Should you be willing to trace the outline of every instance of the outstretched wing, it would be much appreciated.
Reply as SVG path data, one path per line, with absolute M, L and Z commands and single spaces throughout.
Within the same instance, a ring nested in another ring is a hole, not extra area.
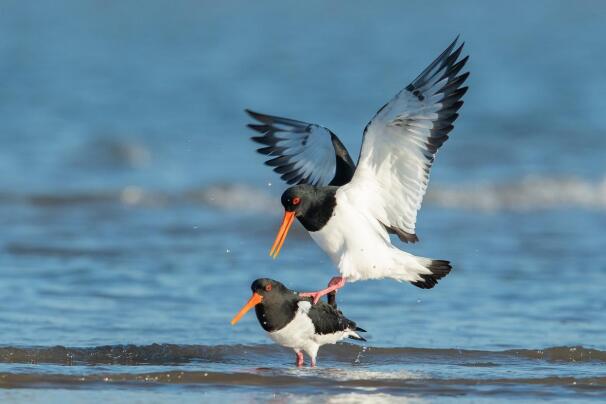
M 464 43 L 455 49 L 458 36 L 443 53 L 439 56 L 410 84 L 377 112 L 365 129 L 363 142 L 356 171 L 351 182 L 341 189 L 360 208 L 370 213 L 390 231 L 398 234 L 401 240 L 412 242 L 418 241 L 415 231 L 417 214 L 428 185 L 430 170 L 437 151 L 448 138 L 448 134 L 453 128 L 453 123 L 458 116 L 457 112 L 463 104 L 462 98 L 468 87 L 462 87 L 469 73 L 459 74 L 469 57 L 459 59 Z
M 254 141 L 265 146 L 256 150 L 260 153 L 269 156 L 266 164 L 274 167 L 274 171 L 281 175 L 281 178 L 289 184 L 308 184 L 316 186 L 334 185 L 338 186 L 348 183 L 351 179 L 355 170 L 355 166 L 345 147 L 336 135 L 325 127 L 300 121 L 257 113 L 249 110 L 245 110 L 249 115 L 260 123 L 247 126 L 263 135 L 252 137 Z

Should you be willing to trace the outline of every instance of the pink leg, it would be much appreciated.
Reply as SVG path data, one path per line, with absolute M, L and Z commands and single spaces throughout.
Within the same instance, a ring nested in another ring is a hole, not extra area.
M 315 358 L 311 358 L 311 367 L 316 367 L 316 363 Z
M 327 288 L 316 292 L 310 292 L 300 293 L 299 295 L 303 297 L 313 297 L 313 304 L 315 304 L 319 301 L 321 297 L 333 291 L 335 291 L 341 288 L 345 285 L 346 281 L 344 277 L 333 277 L 330 281 Z
M 297 352 L 296 355 L 296 363 L 297 367 L 302 367 L 304 364 L 304 357 L 302 352 Z

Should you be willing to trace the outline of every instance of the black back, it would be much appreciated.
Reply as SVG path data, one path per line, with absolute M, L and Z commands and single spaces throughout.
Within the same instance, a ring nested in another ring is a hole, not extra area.
M 316 334 L 331 334 L 339 331 L 343 331 L 348 329 L 353 330 L 357 329 L 356 323 L 344 316 L 341 311 L 340 311 L 330 304 L 320 301 L 311 307 L 308 314 L 312 321 L 313 322 Z

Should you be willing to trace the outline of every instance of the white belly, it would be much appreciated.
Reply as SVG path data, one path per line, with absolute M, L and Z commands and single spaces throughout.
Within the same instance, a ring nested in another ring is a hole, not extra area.
M 340 274 L 346 278 L 348 282 L 369 279 L 379 279 L 389 276 L 393 263 L 393 255 L 395 247 L 392 246 L 387 233 L 383 226 L 376 219 L 366 217 L 354 208 L 347 205 L 346 200 L 339 200 L 335 209 L 333 215 L 327 224 L 319 231 L 309 233 L 313 239 L 328 255 L 339 270 Z
M 307 313 L 311 307 L 311 303 L 307 301 L 300 301 L 298 304 L 299 308 L 292 321 L 280 330 L 269 332 L 268 336 L 279 345 L 294 349 L 296 352 L 305 351 L 312 359 L 314 363 L 319 347 L 326 344 L 333 344 L 351 335 L 357 335 L 352 330 L 340 331 L 330 334 L 316 334 L 314 325 Z
M 307 312 L 312 305 L 308 302 L 299 302 L 299 309 L 296 313 L 292 321 L 284 327 L 282 329 L 268 333 L 269 337 L 278 344 L 287 347 L 297 350 L 308 350 L 311 344 L 315 344 L 314 340 L 315 328 L 310 318 L 308 317 Z

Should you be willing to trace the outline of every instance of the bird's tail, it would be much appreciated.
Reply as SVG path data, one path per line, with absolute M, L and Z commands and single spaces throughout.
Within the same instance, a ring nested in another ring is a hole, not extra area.
M 356 327 L 354 331 L 350 331 L 350 333 L 348 336 L 348 338 L 361 341 L 368 341 L 357 333 L 359 332 L 365 332 L 367 331 L 359 327 Z
M 427 258 L 415 257 L 430 273 L 428 274 L 419 274 L 420 280 L 413 282 L 411 282 L 413 285 L 423 289 L 430 289 L 434 287 L 438 282 L 438 280 L 444 277 L 449 274 L 452 268 L 449 261 L 443 260 L 435 260 Z
M 438 280 L 449 274 L 452 268 L 449 261 L 432 259 L 423 257 L 417 257 L 409 254 L 402 251 L 398 250 L 399 255 L 396 266 L 390 275 L 394 278 L 403 281 L 407 281 L 420 288 L 427 289 L 433 288 L 438 282 Z

